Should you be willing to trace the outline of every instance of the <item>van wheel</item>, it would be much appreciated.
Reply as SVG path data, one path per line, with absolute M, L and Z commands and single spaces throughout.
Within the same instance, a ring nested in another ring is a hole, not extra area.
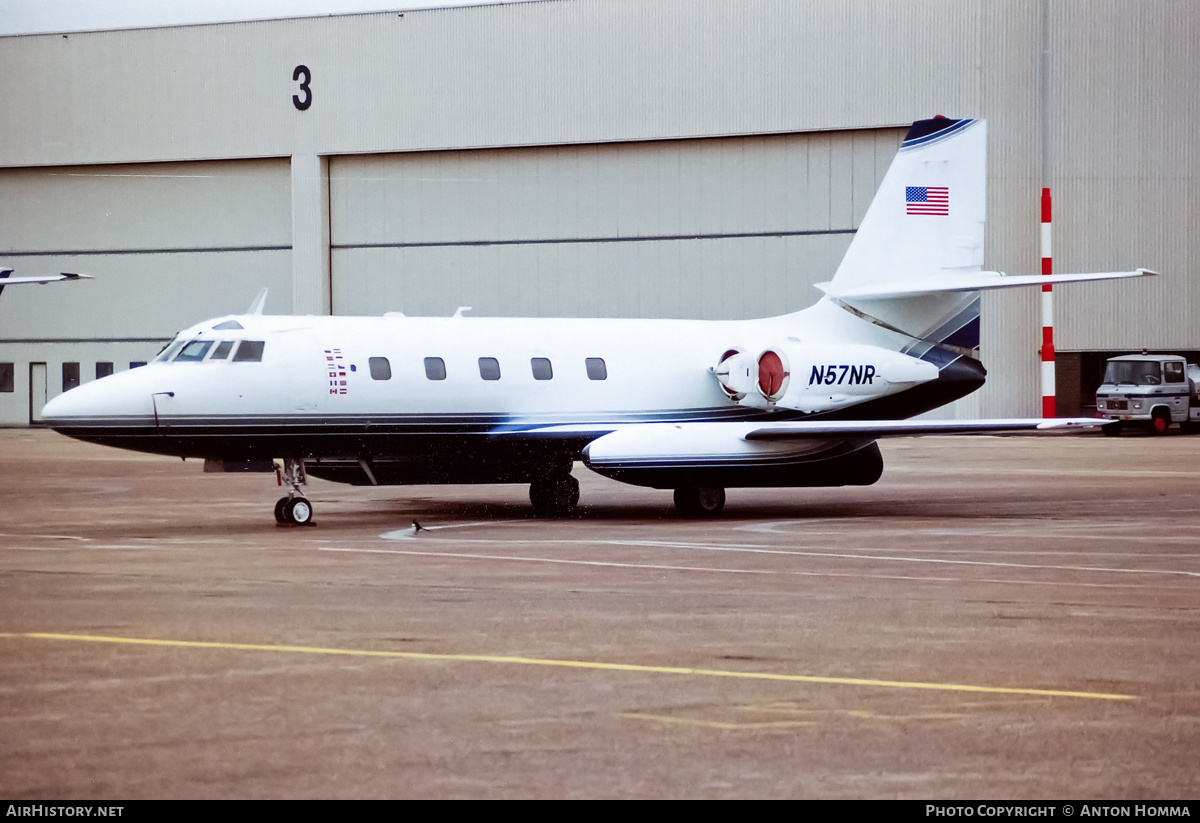
M 1149 433 L 1156 436 L 1165 434 L 1170 425 L 1170 417 L 1166 411 L 1158 410 L 1153 413 L 1152 419 L 1149 425 Z

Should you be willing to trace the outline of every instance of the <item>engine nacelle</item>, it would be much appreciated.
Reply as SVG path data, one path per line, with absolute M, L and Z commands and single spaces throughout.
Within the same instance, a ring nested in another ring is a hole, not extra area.
M 775 403 L 786 394 L 790 381 L 790 374 L 787 355 L 779 348 L 768 348 L 755 358 L 740 348 L 731 348 L 722 355 L 714 372 L 725 394 L 737 402 L 758 407 Z
M 790 390 L 778 403 L 782 406 L 807 412 L 830 411 L 903 391 L 938 378 L 939 370 L 936 365 L 901 353 L 877 347 L 857 345 L 835 346 L 805 346 L 793 353 L 797 373 Z
M 905 390 L 938 378 L 939 370 L 934 364 L 888 349 L 862 345 L 793 345 L 768 347 L 756 357 L 741 348 L 731 348 L 722 355 L 714 371 L 724 393 L 742 405 L 767 409 L 779 407 L 814 413 L 843 408 Z

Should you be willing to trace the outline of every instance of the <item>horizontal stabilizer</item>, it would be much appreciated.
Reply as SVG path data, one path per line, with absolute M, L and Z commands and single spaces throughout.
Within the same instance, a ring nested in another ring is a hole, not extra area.
M 867 437 L 872 438 L 935 435 L 980 434 L 1027 431 L 1043 431 L 1088 428 L 1104 425 L 1108 421 L 1096 418 L 1032 418 L 1028 419 L 942 420 L 840 421 L 781 423 L 757 427 L 742 436 L 747 440 L 771 440 L 801 438 L 824 439 L 847 437 Z
M 837 298 L 864 299 L 882 299 L 906 297 L 947 292 L 962 292 L 1092 281 L 1130 278 L 1157 275 L 1156 271 L 1138 267 L 1135 271 L 1046 275 L 1024 275 L 1010 276 L 1000 272 L 983 271 L 979 272 L 946 274 L 942 273 L 902 278 L 894 282 L 882 282 L 835 291 L 832 283 L 817 284 L 819 288 Z

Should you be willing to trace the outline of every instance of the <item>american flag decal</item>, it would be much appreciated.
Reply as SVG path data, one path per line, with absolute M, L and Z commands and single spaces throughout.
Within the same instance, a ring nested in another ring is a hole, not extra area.
M 949 215 L 949 187 L 939 187 L 907 186 L 906 191 L 906 215 Z

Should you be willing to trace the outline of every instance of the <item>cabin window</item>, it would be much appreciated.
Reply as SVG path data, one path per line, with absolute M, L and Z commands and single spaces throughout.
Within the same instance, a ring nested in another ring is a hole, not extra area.
M 607 380 L 607 371 L 605 361 L 601 358 L 586 358 L 586 365 L 587 375 L 590 380 Z
M 491 381 L 500 380 L 500 368 L 497 358 L 481 357 L 478 361 L 480 375 L 482 379 Z
M 11 393 L 15 391 L 15 368 L 14 363 L 0 363 L 0 393 Z
M 443 359 L 439 357 L 426 357 L 424 360 L 425 373 L 429 380 L 445 380 L 447 375 L 445 365 Z
M 389 360 L 384 357 L 369 357 L 369 368 L 371 376 L 374 380 L 390 380 L 392 375 Z
M 233 358 L 233 362 L 261 362 L 265 345 L 265 341 L 258 341 L 242 340 Z
M 1183 362 L 1174 361 L 1176 362 L 1166 362 L 1163 367 L 1166 383 L 1180 383 L 1184 382 Z
M 138 368 L 147 365 L 146 361 L 131 361 L 129 364 L 129 368 L 132 369 Z
M 111 362 L 97 362 L 95 366 L 95 373 L 96 379 L 98 379 L 112 375 L 114 370 L 114 364 Z
M 62 365 L 62 391 L 65 392 L 76 387 L 80 384 L 80 364 L 77 362 L 64 362 Z
M 174 359 L 175 362 L 194 362 L 202 360 L 207 352 L 213 346 L 213 341 L 208 341 L 194 340 L 184 345 Z
M 535 380 L 551 380 L 553 376 L 551 361 L 547 358 L 532 358 L 531 363 L 532 373 Z
M 234 341 L 220 341 L 217 345 L 210 359 L 213 360 L 223 360 L 227 358 L 232 348 Z

